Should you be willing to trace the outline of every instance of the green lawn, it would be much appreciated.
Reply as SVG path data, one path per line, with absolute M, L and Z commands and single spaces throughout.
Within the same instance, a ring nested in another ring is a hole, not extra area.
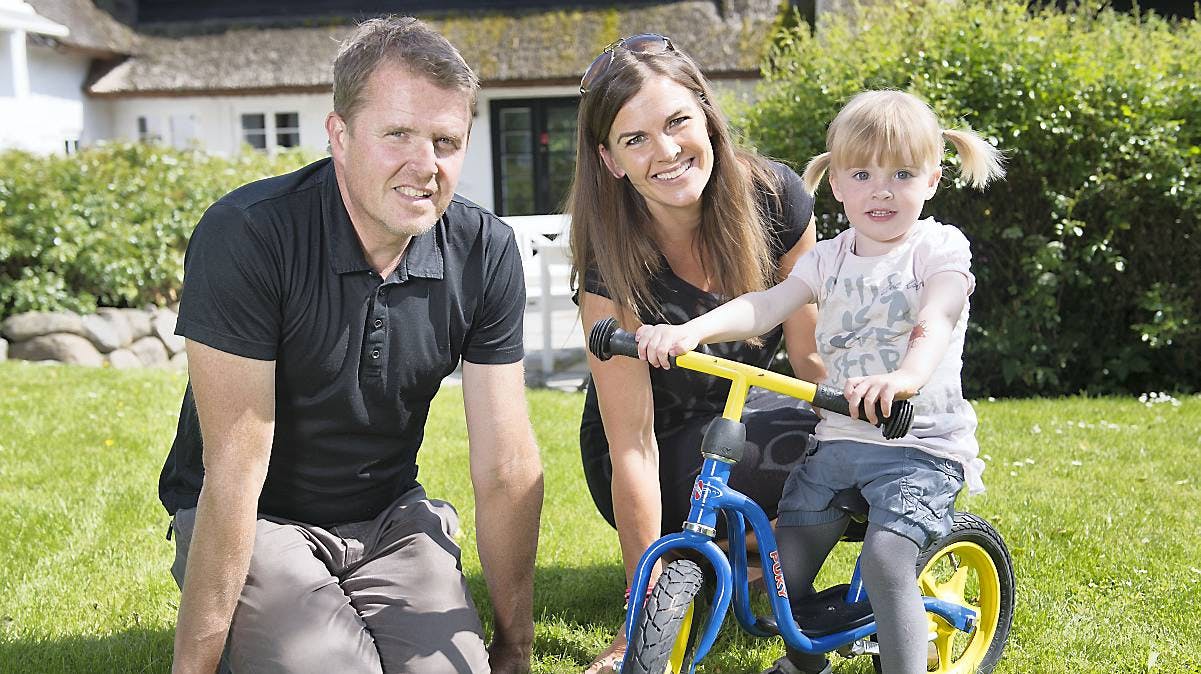
M 990 467 L 984 475 L 990 491 L 960 504 L 995 523 L 1012 550 L 1018 581 L 1018 605 L 1013 634 L 999 672 L 1011 674 L 1101 672 L 1201 672 L 1201 470 L 1201 397 L 1148 405 L 1133 399 L 1083 399 L 979 402 L 980 440 Z M 185 377 L 177 373 L 97 370 L 0 362 L 0 672 L 167 672 L 178 593 L 167 571 L 174 546 L 164 539 L 168 519 L 156 500 L 156 479 L 172 434 Z M 578 468 L 577 423 L 582 395 L 532 390 L 530 402 L 546 471 L 546 493 L 537 579 L 535 673 L 578 671 L 604 646 L 621 619 L 622 574 L 614 534 L 595 512 Z M 429 493 L 458 504 L 469 539 L 474 538 L 460 392 L 451 387 L 437 399 L 420 463 Z M 753 640 L 727 628 L 704 672 L 758 672 L 783 651 L 779 640 Z M 840 582 L 848 573 L 854 547 L 844 545 L 822 576 L 826 583 Z M 487 601 L 472 541 L 465 542 L 465 565 L 486 613 Z M 869 661 L 838 661 L 836 672 L 871 672 Z

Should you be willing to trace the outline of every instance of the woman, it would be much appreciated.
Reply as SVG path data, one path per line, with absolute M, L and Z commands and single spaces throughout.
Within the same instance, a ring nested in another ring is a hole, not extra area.
M 694 63 L 662 35 L 639 35 L 616 42 L 595 60 L 581 80 L 576 173 L 568 206 L 572 215 L 571 245 L 584 329 L 612 315 L 629 331 L 644 323 L 682 323 L 742 293 L 775 285 L 815 243 L 811 199 L 793 170 L 736 147 L 710 87 Z M 664 532 L 679 531 L 688 511 L 688 496 L 701 464 L 699 448 L 705 426 L 723 411 L 728 382 L 679 368 L 650 371 L 646 362 L 621 357 L 602 362 L 590 357 L 591 379 L 581 425 L 581 449 L 586 479 L 599 511 L 617 530 L 628 582 L 643 550 Z M 743 413 L 748 442 L 744 460 L 735 468 L 729 483 L 761 504 L 772 517 L 790 467 L 803 456 L 817 417 L 803 402 L 754 388 Z M 814 311 L 806 306 L 760 340 L 703 347 L 713 354 L 766 368 L 783 338 L 797 376 L 820 381 L 825 375 L 815 353 Z M 619 630 L 611 646 L 589 667 L 588 672 L 610 671 L 625 652 L 624 632 Z

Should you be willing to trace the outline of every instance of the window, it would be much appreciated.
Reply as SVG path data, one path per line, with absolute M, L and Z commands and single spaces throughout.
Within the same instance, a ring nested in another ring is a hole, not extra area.
M 70 155 L 78 153 L 79 149 L 79 139 L 75 138 L 64 140 L 64 150 L 66 155 Z
M 140 142 L 151 143 L 159 142 L 162 138 L 158 117 L 142 116 L 138 116 L 136 124 L 137 126 L 137 138 Z
M 265 120 L 266 116 L 261 113 L 241 114 L 241 121 L 242 137 L 243 141 L 255 150 L 265 151 L 267 148 L 267 133 Z
M 275 113 L 275 128 L 276 146 L 283 148 L 292 148 L 300 146 L 299 116 L 297 112 Z
M 241 137 L 244 143 L 256 150 L 273 153 L 278 149 L 299 147 L 301 143 L 299 112 L 254 112 L 241 114 Z

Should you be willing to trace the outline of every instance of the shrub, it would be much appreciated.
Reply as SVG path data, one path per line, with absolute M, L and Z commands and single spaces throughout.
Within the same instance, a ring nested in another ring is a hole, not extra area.
M 0 317 L 32 310 L 70 310 L 86 313 L 102 306 L 139 306 L 150 303 L 163 304 L 176 300 L 181 286 L 183 254 L 190 233 L 206 208 L 222 195 L 245 182 L 293 170 L 312 158 L 296 152 L 271 157 L 250 152 L 231 159 L 143 144 L 103 144 L 69 157 L 43 157 L 13 150 L 0 154 Z
M 1201 29 L 1195 21 L 1171 22 L 1149 15 L 1122 14 L 1105 7 L 1028 8 L 1026 3 L 969 1 L 883 4 L 862 8 L 856 19 L 835 14 L 813 36 L 805 26 L 784 31 L 771 51 L 756 104 L 736 117 L 760 151 L 801 165 L 824 148 L 825 128 L 841 106 L 862 88 L 896 88 L 910 91 L 927 100 L 947 123 L 971 126 L 1003 149 L 1009 158 L 1007 179 L 982 193 L 969 189 L 941 189 L 926 211 L 961 226 L 972 242 L 977 279 L 965 363 L 965 384 L 970 394 L 1021 395 L 1094 391 L 1196 390 L 1201 378 L 1201 275 L 1195 270 L 1201 255 L 1198 213 L 1201 208 Z M 840 206 L 824 188 L 818 194 L 817 213 L 841 213 Z M 826 217 L 821 236 L 831 236 L 842 227 L 840 218 Z

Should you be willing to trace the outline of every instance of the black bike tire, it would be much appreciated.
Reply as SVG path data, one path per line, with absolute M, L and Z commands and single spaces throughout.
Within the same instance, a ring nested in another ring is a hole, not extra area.
M 701 590 L 704 580 L 704 576 L 699 566 L 690 560 L 683 559 L 671 562 L 658 579 L 635 626 L 622 669 L 622 674 L 663 674 L 667 667 L 689 607 L 693 604 Z M 688 652 L 685 659 L 689 660 L 695 647 L 696 627 L 702 617 L 695 612 L 692 633 L 688 635 Z
M 1016 595 L 1016 583 L 1011 556 L 1000 535 L 987 521 L 971 513 L 956 511 L 950 533 L 934 542 L 918 554 L 915 573 L 920 575 L 930 561 L 945 547 L 963 541 L 975 543 L 989 555 L 997 569 L 1000 588 L 998 624 L 993 640 L 976 670 L 976 674 L 991 674 L 1000 660 L 1012 625 Z M 872 660 L 875 671 L 880 674 L 882 669 L 879 657 L 873 654 Z

